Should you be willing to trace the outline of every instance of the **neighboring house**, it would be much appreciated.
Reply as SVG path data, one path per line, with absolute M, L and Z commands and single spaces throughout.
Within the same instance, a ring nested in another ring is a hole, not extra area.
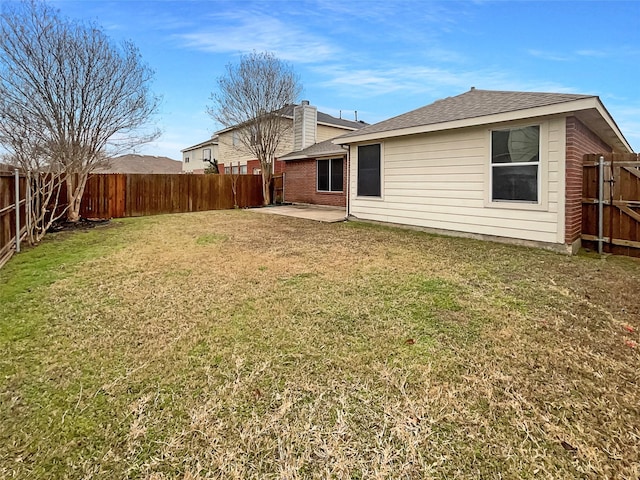
M 285 173 L 284 198 L 286 202 L 313 203 L 346 206 L 345 184 L 346 174 L 346 150 L 330 143 L 330 140 L 348 132 L 352 132 L 366 125 L 364 122 L 352 121 L 332 116 L 319 111 L 307 101 L 302 101 L 300 105 L 287 105 L 282 112 L 282 121 L 287 122 L 284 136 L 279 145 L 274 166 L 274 173 Z M 238 173 L 261 174 L 259 161 L 240 144 L 237 126 L 218 131 L 221 173 Z
M 178 174 L 182 172 L 182 167 L 181 162 L 165 157 L 132 154 L 128 154 L 113 158 L 109 161 L 109 166 L 96 169 L 93 173 L 119 173 L 142 174 Z
M 333 143 L 350 147 L 348 214 L 355 218 L 421 227 L 432 231 L 543 246 L 566 252 L 574 251 L 579 247 L 581 230 L 583 155 L 588 153 L 631 152 L 631 147 L 597 96 L 549 93 L 489 91 L 472 89 L 464 94 L 447 98 L 413 111 L 341 136 Z
M 209 161 L 218 160 L 219 162 L 219 153 L 218 136 L 214 134 L 210 139 L 182 150 L 182 171 L 186 173 L 203 174 L 210 165 Z

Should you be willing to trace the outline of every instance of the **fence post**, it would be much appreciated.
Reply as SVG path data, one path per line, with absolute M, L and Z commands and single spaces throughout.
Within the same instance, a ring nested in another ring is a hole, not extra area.
M 599 158 L 598 169 L 599 167 L 598 184 L 599 182 L 598 189 L 598 254 L 602 255 L 603 251 L 603 230 L 604 188 L 604 156 L 601 155 Z
M 30 172 L 27 172 L 25 180 L 26 188 L 26 202 L 25 206 L 26 216 L 26 237 L 30 244 L 33 240 L 31 235 L 33 222 L 32 213 L 31 193 L 32 185 L 32 181 Z
M 19 170 L 15 168 L 14 172 L 15 184 L 15 212 L 16 234 L 15 240 L 16 248 L 16 252 L 19 253 L 20 251 L 20 201 Z

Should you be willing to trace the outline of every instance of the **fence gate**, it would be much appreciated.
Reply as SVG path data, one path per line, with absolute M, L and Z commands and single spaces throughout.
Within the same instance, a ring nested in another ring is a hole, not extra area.
M 601 155 L 584 155 L 582 237 L 583 246 L 605 252 L 640 257 L 640 157 L 635 154 L 605 154 L 600 162 Z
M 285 202 L 285 192 L 284 183 L 285 173 L 280 173 L 282 174 L 273 175 L 272 180 L 273 191 L 272 198 L 272 203 L 281 204 Z

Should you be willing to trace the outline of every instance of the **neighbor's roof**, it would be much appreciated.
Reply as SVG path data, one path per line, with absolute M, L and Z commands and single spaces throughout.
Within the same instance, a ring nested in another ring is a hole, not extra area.
M 290 153 L 277 159 L 286 161 L 295 160 L 300 160 L 336 156 L 346 156 L 346 150 L 340 146 L 332 143 L 332 140 L 327 140 L 312 145 L 302 150 Z
M 119 173 L 142 174 L 177 174 L 182 173 L 182 162 L 165 157 L 131 154 L 111 158 L 109 166 L 98 169 L 94 173 Z
M 360 129 L 364 126 L 368 125 L 367 123 L 360 121 L 353 121 L 335 117 L 323 112 L 319 111 L 317 113 L 317 123 L 327 125 L 353 129 L 355 130 Z M 282 110 L 282 114 L 286 117 L 293 118 L 294 108 L 298 105 L 287 105 Z
M 606 140 L 613 142 L 618 149 L 632 151 L 630 146 L 611 117 L 602 104 L 597 96 L 573 94 L 479 90 L 473 89 L 460 95 L 443 99 L 409 112 L 363 128 L 356 132 L 350 132 L 335 139 L 335 143 L 344 144 L 390 137 L 500 122 L 525 118 L 529 118 L 560 113 L 577 112 L 585 110 L 595 110 L 600 114 L 601 120 L 595 115 L 582 115 L 588 126 L 609 130 Z
M 360 129 L 364 126 L 369 125 L 365 122 L 361 121 L 353 121 L 335 117 L 323 112 L 317 111 L 317 123 L 322 125 L 335 126 L 342 128 L 354 130 Z M 293 104 L 288 104 L 278 111 L 283 117 L 293 119 L 294 108 L 299 105 Z M 215 134 L 219 134 L 231 131 L 237 128 L 237 125 L 218 130 Z
M 209 139 L 192 146 L 186 148 L 182 150 L 181 151 L 181 152 L 185 152 L 198 149 L 209 145 L 215 145 L 219 143 L 218 140 L 218 135 L 214 135 Z

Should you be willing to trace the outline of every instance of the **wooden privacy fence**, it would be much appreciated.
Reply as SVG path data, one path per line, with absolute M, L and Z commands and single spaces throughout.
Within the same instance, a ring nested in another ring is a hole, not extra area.
M 262 181 L 261 176 L 251 175 L 196 175 L 174 174 L 92 174 L 88 179 L 81 205 L 80 213 L 82 217 L 100 219 L 142 216 L 167 213 L 181 213 L 214 210 L 262 206 L 263 202 Z
M 20 240 L 26 233 L 26 177 L 22 174 L 17 174 L 7 171 L 0 171 L 0 268 L 12 256 L 14 252 L 20 250 Z M 21 230 L 17 236 L 16 230 Z
M 640 257 L 640 156 L 633 154 L 605 154 L 601 163 L 599 155 L 584 155 L 582 235 L 583 245 L 604 252 Z

